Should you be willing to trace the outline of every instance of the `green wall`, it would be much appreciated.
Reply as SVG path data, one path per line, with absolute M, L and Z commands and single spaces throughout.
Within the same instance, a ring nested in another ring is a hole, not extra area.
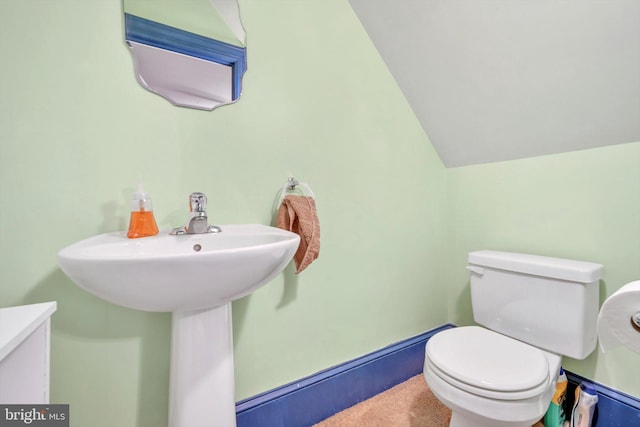
M 457 324 L 470 324 L 472 320 L 467 272 L 464 268 L 468 251 L 482 249 L 492 249 L 531 253 L 596 262 L 605 265 L 600 288 L 601 302 L 624 284 L 640 279 L 640 142 L 534 158 L 457 168 L 448 170 L 449 253 L 447 257 L 448 269 L 447 281 L 449 294 L 450 320 Z M 640 384 L 637 380 L 638 356 L 624 347 L 603 354 L 598 348 L 584 362 L 565 358 L 563 364 L 567 369 L 636 396 L 640 396 Z
M 244 93 L 239 103 L 208 112 L 178 108 L 141 88 L 135 81 L 131 58 L 123 42 L 121 4 L 113 0 L 60 0 L 55 2 L 26 0 L 0 3 L 1 94 L 0 99 L 0 233 L 1 257 L 0 306 L 56 300 L 59 308 L 53 318 L 51 393 L 53 403 L 70 403 L 73 427 L 155 427 L 166 425 L 170 314 L 137 312 L 109 304 L 78 289 L 56 266 L 56 253 L 67 245 L 95 234 L 127 228 L 129 199 L 140 175 L 152 197 L 159 226 L 178 226 L 185 220 L 188 193 L 201 190 L 209 196 L 209 214 L 215 223 L 272 223 L 271 208 L 284 180 L 292 175 L 310 184 L 318 199 L 322 239 L 321 257 L 298 277 L 289 268 L 270 284 L 233 305 L 237 398 L 245 398 L 451 321 L 462 324 L 471 322 L 464 266 L 465 251 L 491 246 L 587 259 L 605 263 L 604 292 L 609 293 L 638 276 L 638 172 L 631 167 L 638 159 L 638 144 L 511 162 L 446 170 L 346 0 L 309 1 L 279 0 L 240 0 L 243 22 L 248 31 L 249 69 L 244 79 Z M 638 396 L 640 391 L 627 377 L 632 358 L 621 350 L 570 364 L 569 368 Z M 550 215 L 542 223 L 534 212 Z
M 321 257 L 298 277 L 290 270 L 251 296 L 233 304 L 238 398 L 245 398 L 440 325 L 447 322 L 446 291 L 441 278 L 445 232 L 445 170 L 405 100 L 346 0 L 316 2 L 247 0 L 240 3 L 243 22 L 248 31 L 249 69 L 244 79 L 244 93 L 238 103 L 209 112 L 178 108 L 141 88 L 135 81 L 131 57 L 123 42 L 121 3 L 114 0 L 57 0 L 0 2 L 0 49 L 2 53 L 0 111 L 0 235 L 2 275 L 0 283 L 0 307 L 57 299 L 59 308 L 53 318 L 51 402 L 71 403 L 72 427 L 158 427 L 166 424 L 170 331 L 170 314 L 137 312 L 109 304 L 77 288 L 56 266 L 56 252 L 79 239 L 128 227 L 129 201 L 140 174 L 152 198 L 159 227 L 179 226 L 186 220 L 188 193 L 201 190 L 209 196 L 209 216 L 217 223 L 270 223 L 274 200 L 289 175 L 308 182 L 317 196 L 322 232 Z

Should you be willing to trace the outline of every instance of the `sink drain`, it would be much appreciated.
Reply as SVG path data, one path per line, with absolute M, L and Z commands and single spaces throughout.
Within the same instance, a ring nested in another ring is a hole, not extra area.
M 202 248 L 200 244 L 196 244 L 193 246 L 193 250 L 197 252 L 199 252 Z

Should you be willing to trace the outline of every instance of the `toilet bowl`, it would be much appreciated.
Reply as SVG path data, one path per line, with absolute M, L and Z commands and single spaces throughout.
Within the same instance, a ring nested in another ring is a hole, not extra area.
M 450 329 L 437 334 L 428 341 L 425 353 L 424 375 L 429 388 L 440 401 L 452 410 L 451 427 L 529 427 L 544 416 L 554 391 L 562 357 L 477 326 Z

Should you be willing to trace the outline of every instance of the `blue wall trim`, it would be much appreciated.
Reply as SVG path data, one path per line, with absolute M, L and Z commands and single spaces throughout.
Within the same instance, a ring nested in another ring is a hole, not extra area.
M 456 326 L 447 324 L 417 336 L 397 343 L 343 364 L 333 367 L 297 381 L 239 402 L 236 406 L 238 427 L 308 427 L 396 385 L 422 372 L 424 361 L 424 347 L 429 338 L 440 331 Z M 592 427 L 623 427 L 640 426 L 640 399 L 615 390 L 570 372 L 566 372 L 569 382 L 568 405 L 572 402 L 574 389 L 581 381 L 588 381 L 596 386 L 599 398 Z
M 595 385 L 598 395 L 598 401 L 595 412 L 592 427 L 623 427 L 640 426 L 640 399 L 615 390 L 603 385 L 567 371 L 567 376 L 570 385 L 568 389 L 568 398 L 572 403 L 575 389 L 580 382 L 585 381 Z M 629 369 L 636 369 L 636 367 L 632 367 Z
M 367 399 L 400 383 L 422 372 L 424 361 L 424 347 L 428 339 L 436 333 L 455 326 L 448 324 L 395 344 L 332 368 L 325 370 L 301 380 L 239 402 L 237 408 L 237 427 L 256 427 L 260 426 L 279 427 L 308 427 L 340 411 Z
M 125 40 L 147 45 L 221 64 L 232 67 L 233 80 L 232 85 L 232 99 L 236 100 L 241 94 L 242 77 L 247 68 L 247 59 L 246 48 L 237 46 L 189 32 L 130 14 L 125 14 Z

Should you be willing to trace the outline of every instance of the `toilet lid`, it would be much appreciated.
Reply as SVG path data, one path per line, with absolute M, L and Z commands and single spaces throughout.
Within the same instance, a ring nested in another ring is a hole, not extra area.
M 547 360 L 543 352 L 532 346 L 483 328 L 474 326 L 447 329 L 429 338 L 426 349 L 426 355 L 432 365 L 447 376 L 471 388 L 501 393 L 534 394 L 546 386 L 549 378 L 549 368 Z

